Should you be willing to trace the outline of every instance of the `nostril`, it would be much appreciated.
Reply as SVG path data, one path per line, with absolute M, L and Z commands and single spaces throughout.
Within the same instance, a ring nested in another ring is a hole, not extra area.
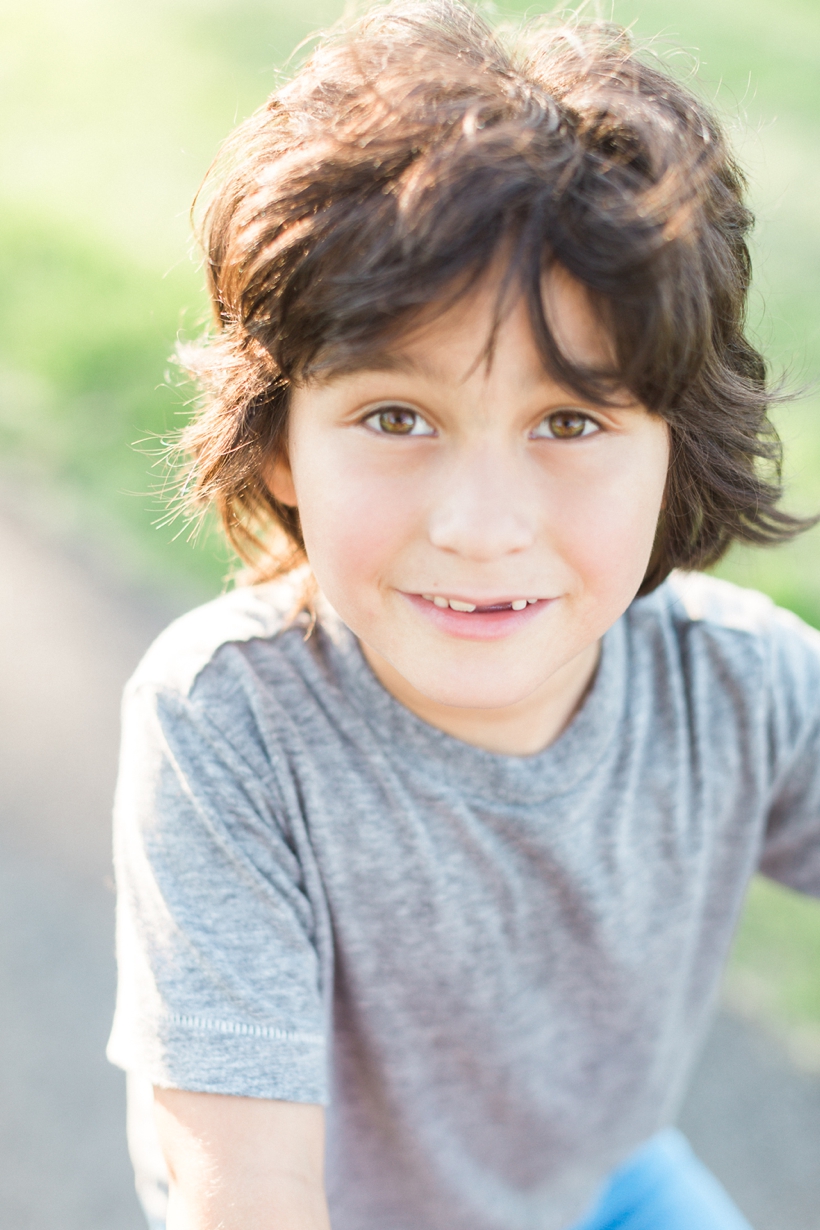
M 527 549 L 533 544 L 535 537 L 534 529 L 525 518 L 503 513 L 493 517 L 484 512 L 480 515 L 468 515 L 466 510 L 457 510 L 450 514 L 437 516 L 429 528 L 429 538 L 432 545 L 438 549 L 476 560 L 489 560 Z

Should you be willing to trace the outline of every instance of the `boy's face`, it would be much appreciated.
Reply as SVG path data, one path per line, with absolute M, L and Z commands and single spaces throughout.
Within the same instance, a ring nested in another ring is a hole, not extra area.
M 490 365 L 480 356 L 491 325 L 496 288 L 490 281 L 433 322 L 414 331 L 367 367 L 294 389 L 286 460 L 275 462 L 269 479 L 276 498 L 298 506 L 310 564 L 327 599 L 359 639 L 371 665 L 388 690 L 426 719 L 457 735 L 499 751 L 532 752 L 555 736 L 577 705 L 596 667 L 599 639 L 630 604 L 646 571 L 663 497 L 668 461 L 667 424 L 637 404 L 600 409 L 558 384 L 545 370 L 534 342 L 525 305 L 519 301 L 502 323 Z M 545 286 L 545 304 L 557 339 L 568 357 L 594 366 L 607 367 L 608 343 L 578 283 L 559 273 Z M 520 727 L 521 739 L 491 733 L 505 724 Z

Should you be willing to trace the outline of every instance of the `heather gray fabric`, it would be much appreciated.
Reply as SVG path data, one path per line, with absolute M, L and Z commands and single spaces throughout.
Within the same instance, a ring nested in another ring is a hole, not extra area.
M 109 1057 L 143 1083 L 328 1104 L 328 1189 L 333 1230 L 560 1230 L 580 1216 L 606 1174 L 643 1140 L 673 1119 L 708 1018 L 748 879 L 757 866 L 799 890 L 820 891 L 820 636 L 758 595 L 698 576 L 674 580 L 633 606 L 606 636 L 597 677 L 579 714 L 554 746 L 529 758 L 501 757 L 461 743 L 416 719 L 380 687 L 349 631 L 328 619 L 307 641 L 300 626 L 279 633 L 290 599 L 280 587 L 236 591 L 178 621 L 156 642 L 128 687 L 116 816 L 120 989 Z M 142 1174 L 143 1189 L 159 1193 L 159 1177 Z

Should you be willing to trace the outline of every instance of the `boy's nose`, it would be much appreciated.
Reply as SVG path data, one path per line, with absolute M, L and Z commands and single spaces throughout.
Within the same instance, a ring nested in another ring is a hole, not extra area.
M 535 539 L 535 518 L 528 497 L 526 481 L 514 466 L 502 464 L 497 453 L 487 450 L 450 469 L 443 479 L 429 519 L 429 539 L 435 547 L 476 561 L 488 561 L 529 548 Z

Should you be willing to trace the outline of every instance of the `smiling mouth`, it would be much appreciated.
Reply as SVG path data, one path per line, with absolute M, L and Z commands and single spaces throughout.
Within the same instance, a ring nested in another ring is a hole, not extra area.
M 519 598 L 484 604 L 474 603 L 460 599 L 450 598 L 441 595 L 421 594 L 422 599 L 441 609 L 450 609 L 461 613 L 474 614 L 481 614 L 499 612 L 511 610 L 516 611 L 522 611 L 529 605 L 536 605 L 542 599 L 534 598 Z

